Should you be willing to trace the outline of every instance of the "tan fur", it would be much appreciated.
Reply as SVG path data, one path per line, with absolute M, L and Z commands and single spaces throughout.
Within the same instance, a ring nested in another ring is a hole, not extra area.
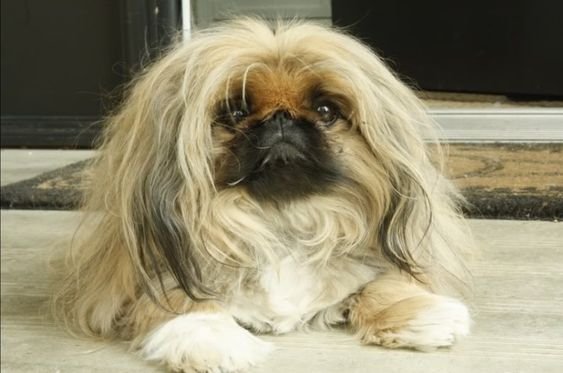
M 389 347 L 400 347 L 394 339 L 389 336 L 400 331 L 422 310 L 426 309 L 436 301 L 435 296 L 427 291 L 419 284 L 403 275 L 395 273 L 386 275 L 366 285 L 359 294 L 352 297 L 349 301 L 349 318 L 351 326 L 356 330 L 362 342 L 369 344 L 377 344 Z
M 365 342 L 397 346 L 382 335 L 401 326 L 418 311 L 434 301 L 432 293 L 463 289 L 469 281 L 462 255 L 472 249 L 472 241 L 456 206 L 461 197 L 430 160 L 423 136 L 432 137 L 433 125 L 419 101 L 366 46 L 343 33 L 313 24 L 295 22 L 277 24 L 275 34 L 265 22 L 244 18 L 195 34 L 190 41 L 175 47 L 165 57 L 142 72 L 132 84 L 124 104 L 108 119 L 99 154 L 91 169 L 83 208 L 84 219 L 62 270 L 64 278 L 54 299 L 55 312 L 71 329 L 91 335 L 137 340 L 176 315 L 214 307 L 239 295 L 262 291 L 259 285 L 263 269 L 274 267 L 284 258 L 297 256 L 296 264 L 325 269 L 323 276 L 338 278 L 334 263 L 341 258 L 359 263 L 373 263 L 374 273 L 398 272 L 397 266 L 413 268 L 425 282 L 425 290 L 409 275 L 379 279 L 365 287 L 352 301 L 351 322 Z M 280 108 L 312 120 L 316 118 L 310 95 L 319 88 L 341 107 L 342 115 L 332 127 L 324 129 L 333 156 L 342 164 L 351 183 L 332 186 L 329 192 L 279 206 L 259 203 L 240 186 L 227 186 L 223 177 L 231 134 L 217 122 L 217 109 L 234 95 L 249 96 L 256 107 L 248 119 L 264 118 Z M 192 276 L 197 283 L 190 297 L 178 289 L 162 250 L 175 248 L 181 265 L 197 264 L 202 273 Z M 353 280 L 336 290 L 324 288 L 323 293 L 338 294 L 343 290 L 356 291 Z M 161 228 L 171 229 L 170 234 L 162 234 Z
M 354 295 L 345 303 L 347 308 L 350 325 L 356 332 L 362 343 L 379 345 L 390 348 L 408 347 L 423 350 L 430 350 L 445 345 L 450 345 L 455 339 L 466 334 L 469 328 L 468 315 L 464 309 L 460 314 L 456 313 L 463 307 L 453 299 L 432 293 L 423 284 L 397 272 L 390 272 L 366 285 L 359 293 Z M 440 324 L 448 325 L 449 329 L 440 330 Z M 430 334 L 437 330 L 440 332 L 438 336 Z

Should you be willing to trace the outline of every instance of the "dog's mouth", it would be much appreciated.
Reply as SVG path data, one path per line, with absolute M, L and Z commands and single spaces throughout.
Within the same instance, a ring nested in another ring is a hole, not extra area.
M 237 180 L 227 181 L 228 186 L 235 186 L 239 184 L 247 184 L 258 178 L 267 177 L 271 177 L 270 172 L 286 172 L 296 165 L 293 164 L 296 162 L 307 163 L 306 154 L 295 145 L 285 141 L 280 141 L 265 149 L 261 157 L 257 158 L 255 163 L 252 167 L 251 166 L 246 174 L 240 176 Z M 287 167 L 287 171 L 283 169 Z
M 225 184 L 230 187 L 244 186 L 250 194 L 259 199 L 293 199 L 323 192 L 331 184 L 339 178 L 339 173 L 325 140 L 321 134 L 312 123 L 291 118 L 282 113 L 274 115 L 271 119 L 258 124 L 242 135 L 231 144 L 232 159 L 224 170 Z
M 284 201 L 297 199 L 325 192 L 329 186 L 339 179 L 340 175 L 332 165 L 321 165 L 312 160 L 291 145 L 281 144 L 273 147 L 255 170 L 247 175 L 241 182 L 249 193 L 260 200 L 267 200 Z
M 286 141 L 279 141 L 271 146 L 267 151 L 261 160 L 255 172 L 260 172 L 268 168 L 282 168 L 288 166 L 297 161 L 305 162 L 307 159 L 305 154 L 295 145 Z

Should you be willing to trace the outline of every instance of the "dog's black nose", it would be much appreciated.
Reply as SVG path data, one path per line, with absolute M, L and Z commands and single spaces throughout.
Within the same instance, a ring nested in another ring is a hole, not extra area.
M 282 137 L 284 132 L 284 127 L 291 125 L 293 121 L 290 115 L 287 111 L 277 111 L 271 116 L 269 120 L 267 120 L 267 123 L 272 126 L 277 126 L 277 127 L 282 134 Z
M 280 141 L 284 141 L 287 134 L 291 129 L 294 124 L 292 119 L 290 115 L 285 111 L 276 111 L 270 118 L 266 119 L 263 123 L 263 138 L 266 143 L 265 146 L 270 146 Z
M 260 145 L 264 147 L 270 147 L 278 143 L 287 143 L 299 148 L 305 147 L 305 140 L 303 131 L 300 127 L 295 119 L 286 111 L 281 110 L 276 112 L 263 122 L 261 127 Z

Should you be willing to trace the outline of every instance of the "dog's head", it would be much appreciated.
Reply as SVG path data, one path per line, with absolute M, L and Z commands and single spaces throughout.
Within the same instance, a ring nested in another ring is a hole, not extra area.
M 201 162 L 212 176 L 213 187 L 221 190 L 226 188 L 237 189 L 260 201 L 283 202 L 329 192 L 340 185 L 353 183 L 378 185 L 386 190 L 386 183 L 405 184 L 405 174 L 399 176 L 400 168 L 407 169 L 426 156 L 421 143 L 420 131 L 426 119 L 412 95 L 368 48 L 350 37 L 326 28 L 308 24 L 281 24 L 273 28 L 262 22 L 244 20 L 207 31 L 176 51 L 176 61 L 168 56 L 169 70 L 173 65 L 182 74 L 176 82 L 170 81 L 168 89 L 185 94 L 185 106 L 179 108 L 170 104 L 169 111 L 185 119 L 187 142 L 198 138 L 214 152 Z M 198 120 L 202 125 L 197 128 L 186 120 Z M 167 126 L 183 125 L 177 120 Z M 188 155 L 193 161 L 195 155 L 189 150 Z M 197 104 L 197 112 L 190 108 Z
M 229 229 L 217 229 L 217 212 L 225 208 L 219 197 L 226 194 L 246 206 L 289 206 L 323 195 L 325 203 L 338 205 L 345 197 L 350 202 L 342 213 L 361 217 L 363 230 L 369 231 L 374 240 L 365 244 L 375 248 L 397 266 L 413 273 L 417 265 L 413 252 L 429 230 L 434 208 L 450 209 L 448 196 L 429 160 L 421 137 L 429 122 L 415 95 L 393 75 L 369 48 L 346 34 L 321 26 L 304 23 L 281 23 L 273 27 L 261 21 L 245 19 L 199 32 L 190 40 L 180 44 L 140 75 L 120 110 L 110 120 L 97 169 L 99 183 L 93 186 L 89 198 L 89 209 L 106 211 L 118 223 L 106 224 L 130 251 L 140 277 L 147 282 L 163 268 L 170 272 L 182 288 L 192 295 L 203 288 L 199 264 L 209 250 L 225 261 L 245 255 L 237 240 L 244 240 L 246 223 L 252 229 L 251 220 L 236 222 L 232 215 Z M 267 234 L 254 233 L 247 238 L 257 244 L 269 245 Z M 214 238 L 222 242 L 214 250 L 211 246 Z M 437 191 L 442 201 L 429 196 Z M 350 231 L 360 228 L 347 223 Z
M 346 172 L 337 154 L 342 151 L 342 144 L 338 134 L 351 129 L 346 119 L 349 105 L 344 98 L 322 87 L 331 83 L 323 80 L 321 71 L 318 76 L 309 70 L 312 66 L 294 56 L 294 52 L 277 56 L 263 55 L 243 77 L 243 81 L 236 84 L 232 92 L 219 106 L 217 118 L 212 125 L 215 143 L 224 150 L 215 160 L 216 182 L 219 187 L 243 188 L 253 197 L 261 201 L 266 200 L 282 201 L 308 197 L 314 193 L 326 193 L 332 184 L 342 181 Z

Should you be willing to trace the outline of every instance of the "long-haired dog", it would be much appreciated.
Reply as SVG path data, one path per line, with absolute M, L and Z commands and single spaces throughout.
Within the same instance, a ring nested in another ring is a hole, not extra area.
M 457 207 L 459 196 L 449 182 L 442 177 L 422 138 L 430 135 L 432 125 L 418 99 L 385 66 L 369 48 L 348 35 L 320 26 L 301 22 L 279 23 L 274 28 L 261 20 L 241 19 L 200 32 L 177 46 L 138 76 L 121 108 L 109 119 L 100 153 L 92 168 L 84 209 L 85 217 L 67 261 L 66 277 L 54 301 L 57 313 L 71 329 L 90 335 L 129 340 L 145 358 L 163 363 L 175 370 L 220 372 L 244 370 L 259 361 L 271 348 L 254 333 L 284 333 L 298 329 L 346 324 L 363 343 L 425 350 L 450 345 L 469 331 L 470 317 L 466 306 L 448 295 L 451 288 L 463 287 L 467 277 L 461 254 L 471 248 L 470 239 Z

